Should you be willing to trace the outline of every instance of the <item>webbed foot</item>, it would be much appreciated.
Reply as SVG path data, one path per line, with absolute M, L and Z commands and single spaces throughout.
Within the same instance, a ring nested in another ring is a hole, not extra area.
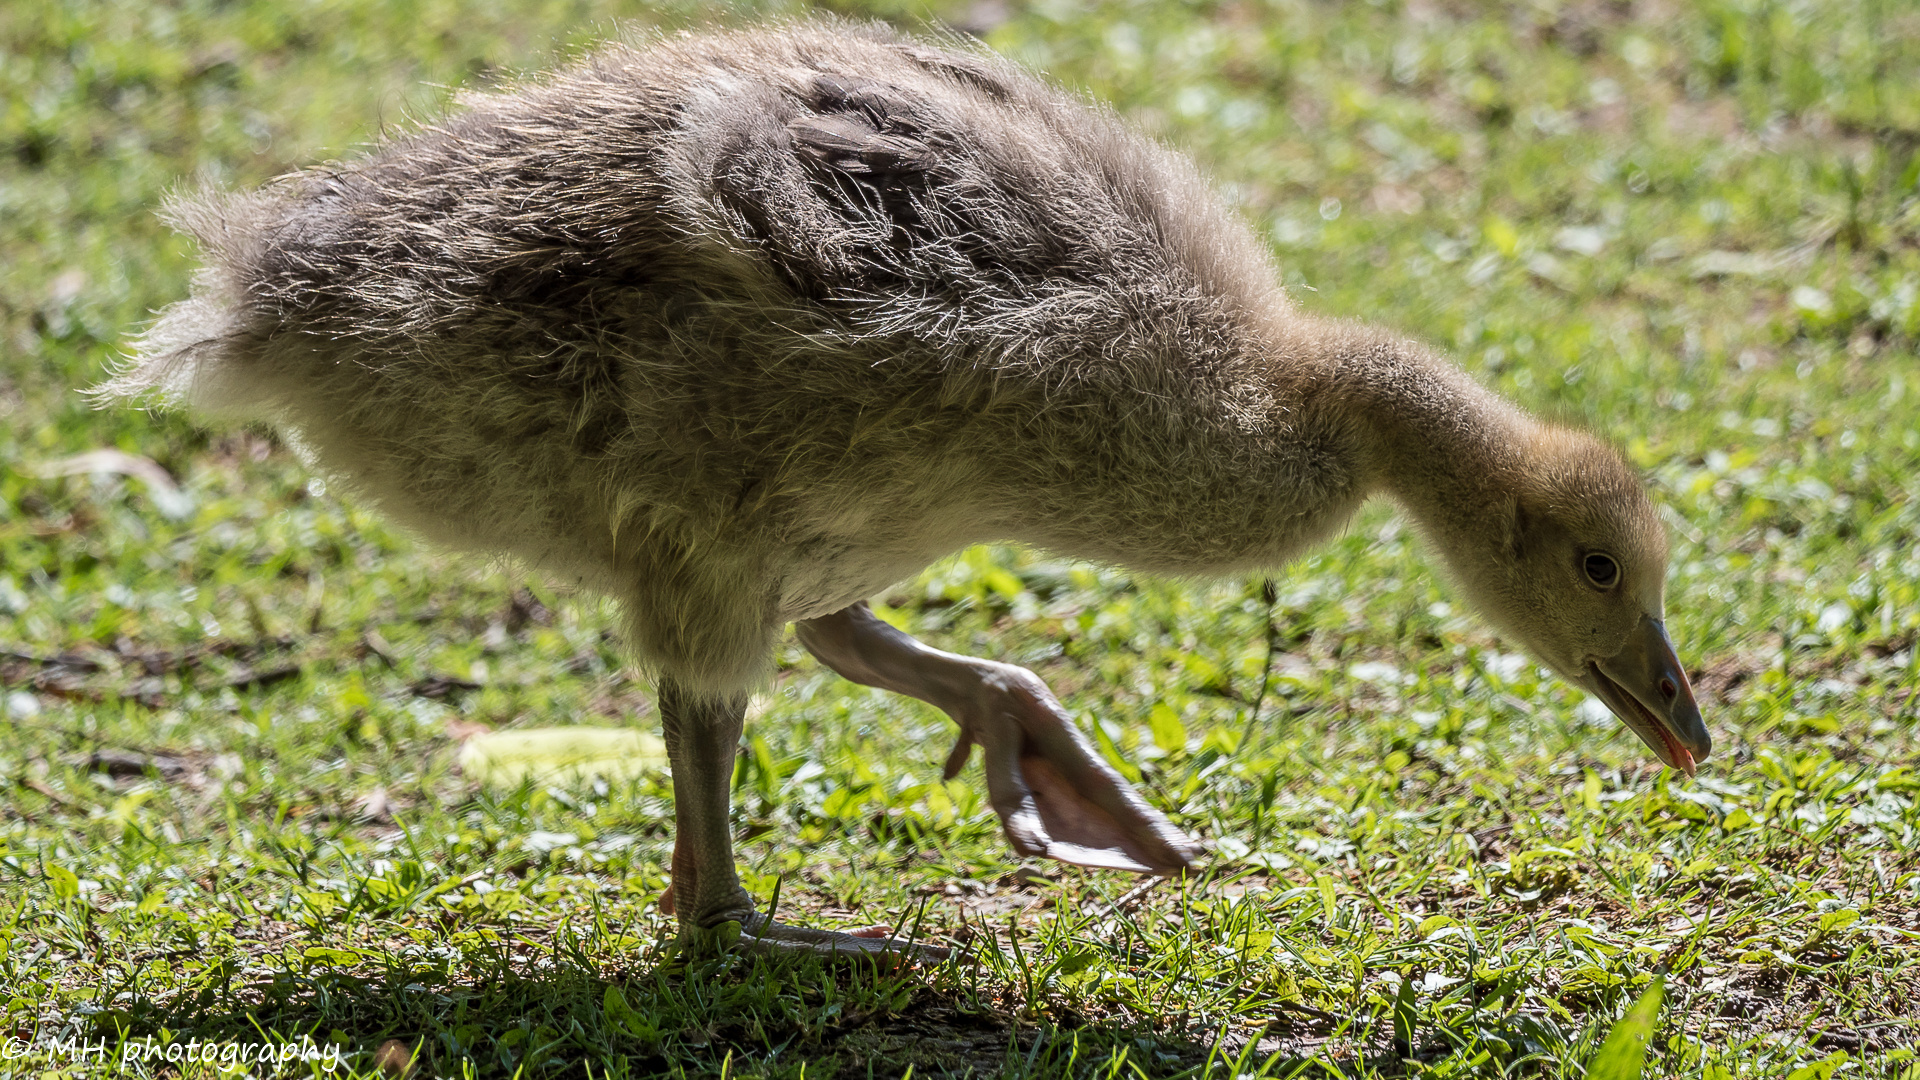
M 946 948 L 895 936 L 892 929 L 884 926 L 871 926 L 848 932 L 824 930 L 781 923 L 756 915 L 743 929 L 739 938 L 739 947 L 747 951 L 770 953 L 804 954 L 833 957 L 889 956 L 912 961 L 935 962 L 946 959 L 952 953 Z
M 1151 806 L 1108 764 L 1072 722 L 1056 698 L 1037 676 L 1023 668 L 996 664 L 983 673 L 965 715 L 955 714 L 963 729 L 947 761 L 944 774 L 951 779 L 965 765 L 973 742 L 981 744 L 989 797 L 1015 851 L 1088 867 L 1164 874 L 1186 869 L 1201 853 L 1201 847 Z
M 949 780 L 965 765 L 973 743 L 982 745 L 989 797 L 1015 851 L 1084 866 L 1148 873 L 1172 873 L 1188 867 L 1203 850 L 1150 805 L 1100 756 L 1037 674 L 1017 666 L 958 655 L 931 648 L 883 622 L 864 603 L 797 624 L 800 640 L 816 657 L 847 679 L 919 698 L 945 711 L 962 729 L 945 767 Z

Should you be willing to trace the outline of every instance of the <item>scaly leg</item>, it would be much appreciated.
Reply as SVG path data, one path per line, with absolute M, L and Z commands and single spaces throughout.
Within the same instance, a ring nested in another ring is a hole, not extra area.
M 676 828 L 671 888 L 662 909 L 677 916 L 683 942 L 698 942 L 729 922 L 741 927 L 740 944 L 748 949 L 836 954 L 908 953 L 935 960 L 947 952 L 933 946 L 915 945 L 887 936 L 884 928 L 849 934 L 790 926 L 759 915 L 751 897 L 740 884 L 734 864 L 730 828 L 730 783 L 747 703 L 745 696 L 715 701 L 686 695 L 669 679 L 661 679 L 659 699 L 674 788 Z
M 944 773 L 950 779 L 965 765 L 973 742 L 981 744 L 989 797 L 1015 851 L 1080 865 L 1148 873 L 1171 873 L 1188 867 L 1201 848 L 1149 805 L 1099 756 L 1039 677 L 1021 667 L 934 650 L 878 619 L 864 602 L 833 614 L 795 624 L 801 643 L 822 662 L 849 680 L 915 697 L 945 711 L 962 729 Z

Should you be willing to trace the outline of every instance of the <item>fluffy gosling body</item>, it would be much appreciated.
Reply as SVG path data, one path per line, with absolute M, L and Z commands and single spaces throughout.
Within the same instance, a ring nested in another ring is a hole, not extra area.
M 1569 681 L 1598 693 L 1669 763 L 1689 770 L 1711 745 L 1662 629 L 1665 534 L 1632 469 L 1592 436 L 1537 423 L 1419 344 L 1371 328 L 1304 315 L 1280 291 L 1267 253 L 1186 160 L 999 57 L 955 42 L 924 43 L 872 27 L 812 23 L 670 37 L 605 49 L 555 75 L 507 91 L 463 94 L 449 118 L 251 193 L 192 195 L 170 207 L 208 256 L 192 291 L 141 339 L 135 364 L 102 389 L 111 397 L 161 396 L 210 416 L 269 420 L 316 468 L 433 542 L 517 559 L 619 599 L 632 654 L 658 677 L 678 800 L 673 906 L 689 929 L 743 920 L 751 940 L 791 949 L 892 947 L 758 920 L 733 874 L 725 789 L 744 706 L 787 622 L 836 671 L 935 702 L 963 726 L 950 773 L 982 742 L 989 790 L 1016 849 L 1090 864 L 1169 872 L 1199 850 L 1107 769 L 1030 672 L 931 650 L 872 619 L 860 601 L 967 544 L 1007 540 L 1154 573 L 1225 574 L 1278 566 L 1334 531 L 1375 494 L 1400 503 L 1480 611 Z

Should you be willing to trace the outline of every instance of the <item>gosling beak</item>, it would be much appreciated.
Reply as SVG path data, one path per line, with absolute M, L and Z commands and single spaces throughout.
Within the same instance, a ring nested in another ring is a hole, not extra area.
M 1698 762 L 1711 754 L 1711 741 L 1683 668 L 1661 621 L 1646 615 L 1617 655 L 1588 663 L 1589 688 L 1669 766 L 1692 776 Z

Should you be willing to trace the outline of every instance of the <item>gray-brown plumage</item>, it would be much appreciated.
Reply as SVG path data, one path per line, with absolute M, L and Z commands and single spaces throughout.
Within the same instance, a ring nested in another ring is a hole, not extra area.
M 191 298 L 166 312 L 106 394 L 160 393 L 210 414 L 270 419 L 312 463 L 424 536 L 453 547 L 510 555 L 620 599 L 632 652 L 659 677 L 679 805 L 674 902 L 689 925 L 752 917 L 730 865 L 725 784 L 745 702 L 786 622 L 836 671 L 931 700 L 963 724 L 956 770 L 971 739 L 984 744 L 990 790 L 1016 848 L 1098 865 L 1174 870 L 1198 851 L 1101 763 L 1030 672 L 929 650 L 868 616 L 860 600 L 968 543 L 1006 539 L 1147 571 L 1208 575 L 1276 566 L 1335 530 L 1375 493 L 1399 501 L 1483 612 L 1570 681 L 1598 693 L 1670 764 L 1689 769 L 1710 745 L 1661 624 L 1665 534 L 1630 469 L 1592 437 L 1538 424 L 1420 346 L 1377 330 L 1305 316 L 1280 293 L 1265 252 L 1184 160 L 1000 58 L 949 41 L 932 46 L 871 27 L 805 24 L 613 46 L 550 78 L 507 92 L 463 95 L 453 116 L 349 161 L 296 174 L 256 193 L 190 197 L 171 209 L 209 256 Z M 849 939 L 763 924 L 762 939 L 846 948 Z

